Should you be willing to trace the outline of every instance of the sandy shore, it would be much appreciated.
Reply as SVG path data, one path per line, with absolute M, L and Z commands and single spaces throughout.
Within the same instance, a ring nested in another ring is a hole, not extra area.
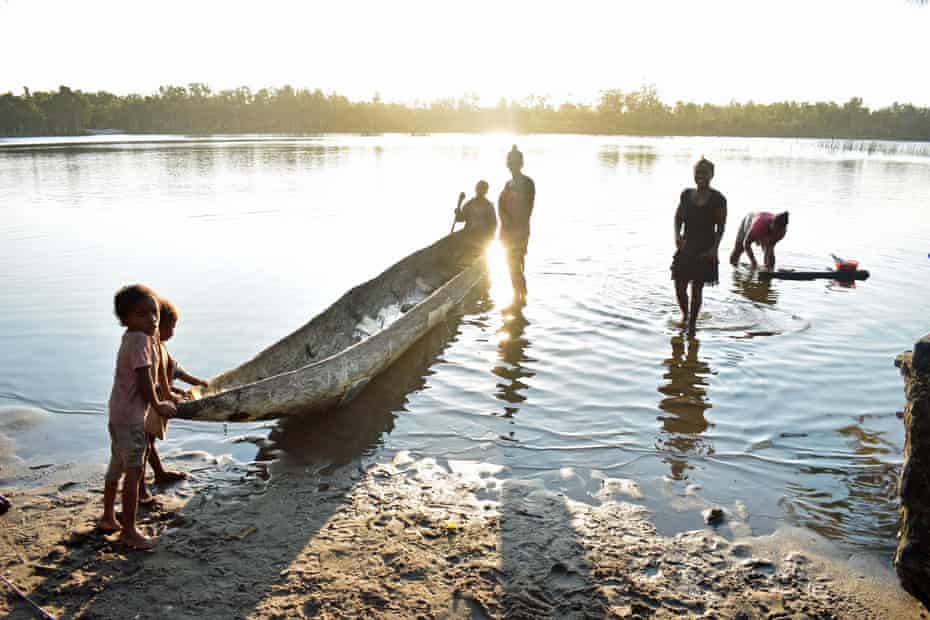
M 154 553 L 133 552 L 93 528 L 101 506 L 99 471 L 75 482 L 75 469 L 50 468 L 37 473 L 36 487 L 10 493 L 15 507 L 0 520 L 0 567 L 5 575 L 56 617 L 69 618 L 574 618 L 930 618 L 886 573 L 822 552 L 810 534 L 796 532 L 732 541 L 707 528 L 667 538 L 657 534 L 644 508 L 612 498 L 597 506 L 577 503 L 531 484 L 499 480 L 493 468 L 472 463 L 451 463 L 445 468 L 429 460 L 416 461 L 401 454 L 391 463 L 356 463 L 326 473 L 305 468 L 243 468 L 203 457 L 180 463 L 192 472 L 191 480 L 162 491 L 159 505 L 142 513 L 142 529 L 159 538 Z M 34 618 L 27 605 L 1 584 L 0 617 Z

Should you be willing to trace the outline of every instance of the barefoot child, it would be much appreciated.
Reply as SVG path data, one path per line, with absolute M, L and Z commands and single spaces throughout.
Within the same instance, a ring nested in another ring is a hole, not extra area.
M 165 373 L 164 379 L 172 393 L 172 398 L 182 398 L 186 393 L 182 390 L 173 386 L 174 379 L 180 380 L 192 385 L 207 387 L 207 382 L 188 373 L 168 352 L 164 343 L 173 337 L 179 316 L 176 306 L 166 299 L 160 299 L 159 348 L 161 363 L 160 367 Z M 150 411 L 146 418 L 145 428 L 146 432 L 148 462 L 152 468 L 155 483 L 159 484 L 181 480 L 187 477 L 185 472 L 165 470 L 155 447 L 155 439 L 164 440 L 167 427 L 168 419 Z M 145 465 L 140 480 L 140 502 L 149 501 L 150 496 L 144 484 Z
M 159 304 L 155 293 L 147 287 L 137 284 L 124 287 L 117 292 L 114 299 L 115 312 L 121 324 L 126 327 L 117 356 L 114 381 L 109 402 L 109 415 L 108 428 L 111 440 L 111 457 L 105 480 L 104 511 L 99 526 L 104 531 L 113 532 L 121 530 L 120 538 L 129 547 L 145 550 L 152 548 L 152 542 L 136 529 L 135 523 L 138 501 L 139 482 L 145 457 L 146 445 L 144 426 L 146 412 L 151 409 L 163 416 L 171 416 L 176 410 L 171 400 L 159 399 L 155 392 L 156 372 L 158 368 L 157 333 L 159 318 Z M 117 521 L 114 504 L 120 478 L 124 478 L 122 489 L 122 522 Z

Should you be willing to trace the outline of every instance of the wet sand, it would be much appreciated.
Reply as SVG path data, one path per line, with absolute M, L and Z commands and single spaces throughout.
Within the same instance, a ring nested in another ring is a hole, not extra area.
M 102 475 L 77 467 L 34 469 L 31 489 L 10 492 L 15 507 L 0 520 L 0 570 L 55 617 L 70 618 L 550 618 L 930 618 L 897 584 L 888 572 L 833 553 L 807 531 L 781 532 L 773 536 L 728 540 L 708 527 L 670 537 L 658 535 L 645 508 L 611 498 L 596 506 L 576 502 L 532 484 L 497 479 L 498 469 L 477 463 L 451 461 L 444 467 L 428 459 L 416 461 L 401 453 L 390 464 L 358 460 L 330 471 L 281 464 L 241 466 L 197 453 L 170 464 L 191 470 L 191 480 L 160 491 L 158 506 L 141 511 L 142 530 L 158 538 L 154 552 L 135 552 L 94 530 L 101 506 Z M 0 615 L 14 619 L 35 617 L 28 605 L 11 594 L 0 599 Z

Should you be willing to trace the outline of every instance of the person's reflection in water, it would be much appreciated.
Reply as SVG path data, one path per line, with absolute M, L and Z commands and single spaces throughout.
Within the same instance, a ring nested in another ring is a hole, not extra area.
M 694 467 L 687 463 L 687 454 L 712 454 L 714 449 L 699 436 L 710 426 L 703 413 L 712 406 L 707 397 L 705 377 L 712 373 L 709 365 L 698 357 L 700 342 L 696 339 L 686 339 L 676 335 L 671 338 L 672 355 L 662 363 L 669 369 L 662 377 L 668 382 L 659 386 L 658 391 L 666 396 L 659 403 L 659 408 L 668 415 L 660 415 L 664 433 L 657 443 L 657 447 L 672 453 L 666 459 L 671 468 L 671 477 L 676 480 L 687 479 L 686 471 Z
M 742 295 L 751 301 L 758 303 L 770 305 L 775 305 L 777 301 L 777 290 L 769 279 L 760 279 L 756 277 L 753 271 L 742 269 L 734 269 L 732 272 L 732 291 Z
M 523 333 L 529 323 L 524 315 L 522 305 L 515 304 L 505 309 L 503 325 L 498 332 L 499 344 L 499 357 L 502 362 L 494 367 L 492 373 L 508 382 L 496 384 L 499 390 L 496 396 L 510 405 L 505 407 L 505 416 L 512 417 L 519 409 L 518 405 L 526 400 L 526 396 L 520 393 L 530 387 L 523 381 L 532 377 L 536 374 L 522 365 L 526 362 L 535 361 L 526 355 L 526 350 L 530 345 Z

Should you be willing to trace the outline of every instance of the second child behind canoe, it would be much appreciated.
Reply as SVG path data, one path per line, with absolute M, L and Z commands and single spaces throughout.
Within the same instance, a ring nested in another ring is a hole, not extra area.
M 174 387 L 173 381 L 180 380 L 192 385 L 207 387 L 207 382 L 188 373 L 168 352 L 165 343 L 173 337 L 179 318 L 179 312 L 174 304 L 162 297 L 160 301 L 159 338 L 158 350 L 159 356 L 159 372 L 165 372 L 164 381 L 172 395 L 171 398 L 183 398 L 189 396 L 185 391 Z M 184 471 L 165 470 L 156 448 L 156 439 L 164 440 L 167 432 L 168 418 L 157 415 L 150 410 L 145 417 L 145 426 L 147 445 L 147 462 L 151 465 L 155 484 L 163 484 L 188 478 Z M 148 503 L 154 500 L 145 485 L 145 463 L 143 467 L 140 483 L 139 499 L 140 503 Z
M 466 222 L 463 230 L 481 237 L 490 239 L 494 234 L 497 228 L 497 218 L 493 205 L 487 198 L 489 186 L 485 180 L 479 180 L 475 187 L 475 196 L 463 205 L 460 204 L 465 197 L 464 191 L 459 197 L 459 204 L 455 211 L 455 222 Z

